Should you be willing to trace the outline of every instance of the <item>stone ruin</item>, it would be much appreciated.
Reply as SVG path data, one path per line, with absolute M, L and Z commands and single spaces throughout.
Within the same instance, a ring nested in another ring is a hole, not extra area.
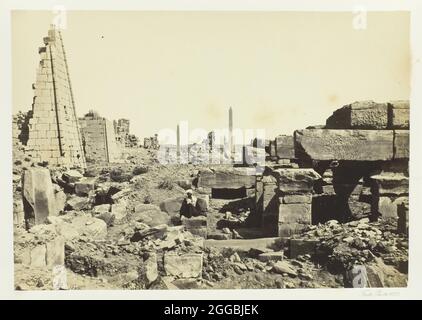
M 33 83 L 34 95 L 32 109 L 32 117 L 29 121 L 29 138 L 27 144 L 28 151 L 32 151 L 34 161 L 46 161 L 53 165 L 76 165 L 81 167 L 85 167 L 85 157 L 82 146 L 82 139 L 77 119 L 75 105 L 69 73 L 66 56 L 60 31 L 52 27 L 48 32 L 48 36 L 44 38 L 44 46 L 39 48 L 40 62 L 37 73 L 35 85 Z
M 123 147 L 130 148 L 134 148 L 139 146 L 139 138 L 133 134 L 130 134 L 130 120 L 126 119 L 119 119 L 113 121 L 114 130 L 116 138 L 116 141 Z
M 83 141 L 83 148 L 87 161 L 94 162 L 117 162 L 121 157 L 121 151 L 117 143 L 113 126 L 111 122 L 104 117 L 100 117 L 98 113 L 91 111 L 82 118 L 79 118 Z

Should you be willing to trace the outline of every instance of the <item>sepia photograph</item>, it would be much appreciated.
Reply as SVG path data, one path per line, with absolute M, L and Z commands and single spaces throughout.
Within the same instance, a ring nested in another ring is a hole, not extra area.
M 46 10 L 16 8 L 10 11 L 11 103 L 11 154 L 13 218 L 7 227 L 13 235 L 13 291 L 19 291 L 150 290 L 209 291 L 225 289 L 342 289 L 407 288 L 415 268 L 409 268 L 409 253 L 419 245 L 409 240 L 410 127 L 410 111 L 415 107 L 411 96 L 412 76 L 411 12 L 403 10 L 369 10 L 362 5 L 343 10 L 154 10 L 80 10 L 58 4 Z

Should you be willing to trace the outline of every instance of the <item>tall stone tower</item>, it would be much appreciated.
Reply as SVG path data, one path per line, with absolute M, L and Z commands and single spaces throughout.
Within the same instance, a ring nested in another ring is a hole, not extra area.
M 84 167 L 86 166 L 85 158 L 83 150 L 80 130 L 76 113 L 72 89 L 66 57 L 61 34 L 53 25 L 48 32 L 48 37 L 43 38 L 45 46 L 39 48 L 40 62 L 37 72 L 35 85 L 33 83 L 34 95 L 32 107 L 33 117 L 29 122 L 29 130 L 28 149 L 32 152 L 34 160 L 41 161 L 47 161 L 53 165 L 75 166 Z

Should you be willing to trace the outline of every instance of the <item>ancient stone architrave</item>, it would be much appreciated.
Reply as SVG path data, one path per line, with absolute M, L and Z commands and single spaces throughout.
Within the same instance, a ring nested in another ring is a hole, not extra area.
M 29 150 L 33 151 L 33 159 L 37 161 L 47 161 L 53 165 L 77 166 L 85 167 L 85 158 L 82 147 L 82 142 L 77 119 L 73 94 L 64 47 L 60 31 L 52 27 L 44 39 L 45 46 L 39 48 L 40 62 L 37 72 L 36 81 L 33 86 L 34 90 L 34 96 L 32 108 L 33 116 L 29 123 L 29 137 L 27 145 Z

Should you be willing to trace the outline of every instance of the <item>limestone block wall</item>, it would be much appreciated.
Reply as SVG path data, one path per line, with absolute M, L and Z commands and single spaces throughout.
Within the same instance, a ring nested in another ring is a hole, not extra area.
M 88 117 L 79 119 L 83 138 L 83 143 L 85 154 L 87 161 L 100 162 L 117 162 L 120 158 L 121 151 L 117 144 L 114 131 L 113 123 L 105 118 L 99 117 L 92 118 Z
M 66 57 L 61 34 L 57 29 L 51 28 L 48 32 L 48 37 L 43 38 L 45 46 L 39 48 L 40 61 L 36 76 L 36 81 L 33 85 L 34 95 L 32 108 L 33 116 L 29 123 L 29 137 L 27 146 L 36 161 L 47 161 L 53 165 L 78 166 L 85 167 L 85 158 L 82 149 L 82 143 L 76 113 Z

